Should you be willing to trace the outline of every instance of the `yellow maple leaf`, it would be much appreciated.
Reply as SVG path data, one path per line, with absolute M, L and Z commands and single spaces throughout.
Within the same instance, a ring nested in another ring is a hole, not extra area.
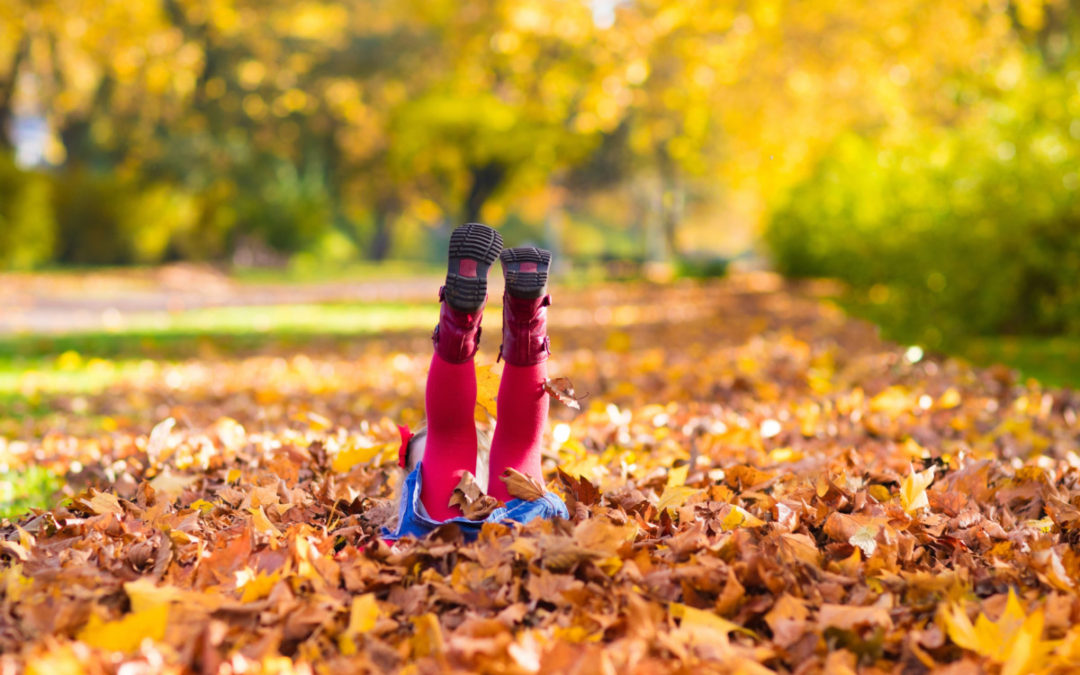
M 256 572 L 248 566 L 236 572 L 236 588 L 242 592 L 240 600 L 245 603 L 255 601 L 267 597 L 280 579 L 280 573 L 276 571 L 272 573 Z
M 269 534 L 274 537 L 280 537 L 281 533 L 267 517 L 261 506 L 247 509 L 252 515 L 252 522 L 257 532 Z
M 440 624 L 436 615 L 430 612 L 411 619 L 414 626 L 414 633 L 411 641 L 414 657 L 419 658 L 430 656 L 442 653 L 446 647 Z
M 363 445 L 358 439 L 354 438 L 349 441 L 347 445 L 339 451 L 332 461 L 331 466 L 336 473 L 346 473 L 356 466 L 370 462 L 389 446 L 392 446 L 396 454 L 397 444 L 369 445 Z
M 196 509 L 203 513 L 208 513 L 214 509 L 214 505 L 204 499 L 198 499 L 190 505 L 191 508 Z
M 657 510 L 662 511 L 667 508 L 677 508 L 685 504 L 692 496 L 702 493 L 704 490 L 681 486 L 669 486 L 665 487 L 657 505 Z
M 984 614 L 980 614 L 973 625 L 961 607 L 954 605 L 943 608 L 940 615 L 950 639 L 962 648 L 976 653 L 1002 665 L 1001 675 L 1017 675 L 1041 670 L 1046 664 L 1047 658 L 1058 642 L 1042 640 L 1044 617 L 1042 610 L 1037 610 L 1030 615 L 1026 614 L 1014 591 L 1010 590 L 1005 610 L 997 621 L 992 621 Z
M 677 487 L 685 485 L 690 466 L 689 464 L 685 464 L 678 467 L 674 467 L 668 470 L 666 486 L 671 487 Z
M 156 641 L 163 640 L 169 617 L 169 603 L 162 603 L 141 611 L 133 612 L 120 619 L 112 621 L 104 621 L 97 615 L 92 615 L 84 628 L 78 633 L 77 638 L 88 645 L 111 651 L 130 653 L 136 651 L 145 639 Z
M 373 594 L 367 593 L 353 598 L 350 610 L 350 616 L 348 625 L 343 633 L 338 638 L 339 647 L 344 655 L 348 656 L 356 653 L 358 649 L 354 639 L 357 635 L 370 631 L 374 628 L 380 615 L 380 610 Z
M 670 607 L 671 615 L 681 620 L 680 628 L 702 642 L 717 638 L 717 633 L 726 636 L 730 632 L 743 630 L 740 626 L 713 613 L 695 608 L 679 603 L 672 603 Z
M 901 503 L 904 509 L 909 513 L 914 512 L 921 508 L 929 507 L 929 502 L 925 491 L 933 481 L 936 466 L 932 466 L 927 470 L 917 473 L 912 465 L 909 475 L 902 481 L 900 493 Z
M 490 419 L 497 419 L 497 397 L 500 384 L 500 374 L 494 372 L 495 363 L 483 366 L 477 366 L 476 370 L 477 392 L 477 418 L 481 421 L 486 421 L 485 414 L 490 415 Z
M 4 589 L 7 601 L 14 603 L 18 602 L 23 593 L 32 586 L 33 582 L 31 578 L 27 577 L 22 574 L 23 567 L 21 563 L 17 563 L 0 573 L 0 586 Z
M 739 527 L 759 527 L 765 524 L 765 521 L 761 520 L 738 505 L 731 505 L 729 512 L 723 519 L 721 523 L 723 529 L 728 531 L 733 530 Z
M 132 611 L 136 613 L 142 613 L 161 605 L 166 605 L 173 601 L 180 600 L 184 595 L 184 591 L 174 586 L 158 586 L 150 578 L 141 578 L 131 582 L 124 583 L 124 589 L 130 600 Z

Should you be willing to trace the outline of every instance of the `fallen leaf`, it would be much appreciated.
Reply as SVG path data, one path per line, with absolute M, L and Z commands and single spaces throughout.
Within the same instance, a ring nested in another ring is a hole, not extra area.
M 524 474 L 511 467 L 506 469 L 500 477 L 500 478 L 506 485 L 508 493 L 513 497 L 527 501 L 533 501 L 543 498 L 546 493 L 545 487 L 534 478 Z
M 854 630 L 861 626 L 874 625 L 887 629 L 892 629 L 893 623 L 887 608 L 875 606 L 856 606 L 832 604 L 825 603 L 820 607 L 817 618 L 818 626 L 837 628 L 843 630 Z
M 393 444 L 381 444 L 381 445 L 362 443 L 354 437 L 341 449 L 335 454 L 331 463 L 331 468 L 338 473 L 346 473 L 356 467 L 370 462 L 391 446 L 396 454 L 398 446 Z
M 150 480 L 150 485 L 155 491 L 164 497 L 171 500 L 179 496 L 182 492 L 193 484 L 198 480 L 197 476 L 182 475 L 174 473 L 170 468 L 166 467 L 162 472 Z
M 252 523 L 256 531 L 265 534 L 267 534 L 274 538 L 281 537 L 281 532 L 270 521 L 263 510 L 262 506 L 247 509 L 252 516 Z
M 146 446 L 146 452 L 151 466 L 159 465 L 163 461 L 167 459 L 170 451 L 169 444 L 170 435 L 177 421 L 174 418 L 168 417 L 154 426 L 148 438 Z
M 495 372 L 495 363 L 476 367 L 477 397 L 478 414 L 481 410 L 492 420 L 497 419 L 497 399 L 501 381 L 500 374 Z M 479 419 L 483 420 L 484 416 L 480 414 Z
M 85 501 L 90 510 L 99 515 L 110 514 L 123 515 L 123 510 L 116 495 L 105 492 L 98 492 L 89 499 Z
M 576 397 L 574 388 L 569 378 L 563 377 L 545 380 L 544 389 L 551 397 L 573 409 L 580 410 L 580 402 L 581 398 Z
M 765 616 L 765 620 L 773 634 L 774 640 L 780 647 L 786 648 L 798 641 L 806 631 L 807 620 L 809 613 L 804 602 L 786 593 L 779 597 L 773 607 Z
M 680 628 L 684 631 L 694 636 L 694 638 L 705 642 L 715 639 L 717 635 L 724 636 L 728 633 L 743 630 L 741 626 L 709 612 L 693 608 L 680 603 L 672 603 L 670 610 L 671 614 L 674 618 L 681 619 Z
M 691 497 L 703 493 L 703 490 L 684 486 L 666 486 L 658 501 L 657 510 L 662 511 L 669 508 L 678 508 L 684 505 Z
M 477 484 L 472 473 L 464 470 L 458 483 L 452 492 L 448 505 L 452 507 L 456 506 L 463 509 L 479 499 L 483 496 L 483 492 Z
M 353 598 L 350 609 L 349 620 L 344 632 L 339 634 L 338 641 L 339 647 L 344 655 L 349 656 L 357 653 L 358 649 L 355 639 L 358 635 L 371 631 L 375 626 L 380 614 L 380 610 L 376 601 L 374 594 L 368 593 Z
M 429 612 L 412 619 L 414 630 L 412 640 L 412 650 L 414 657 L 419 658 L 441 654 L 445 651 L 445 641 L 437 616 Z
M 929 501 L 926 494 L 927 489 L 933 481 L 936 466 L 932 466 L 923 472 L 917 472 L 911 467 L 908 476 L 901 482 L 900 499 L 904 510 L 910 513 L 929 507 Z
M 169 604 L 158 604 L 142 611 L 131 613 L 120 619 L 112 621 L 104 621 L 96 614 L 92 614 L 86 626 L 77 634 L 77 639 L 91 646 L 107 650 L 128 653 L 136 652 L 145 640 L 159 642 L 164 639 L 169 617 Z
M 264 572 L 256 572 L 247 566 L 235 573 L 235 583 L 237 590 L 241 591 L 241 602 L 247 603 L 262 599 L 268 596 L 281 577 L 279 572 L 268 573 Z
M 129 598 L 131 605 L 132 613 L 143 613 L 158 606 L 182 599 L 185 592 L 173 586 L 165 585 L 159 586 L 150 579 L 146 578 L 141 578 L 135 581 L 124 583 L 124 589 Z
M 872 557 L 877 548 L 877 543 L 876 538 L 877 532 L 877 528 L 873 526 L 864 526 L 859 528 L 848 540 L 851 545 L 861 549 L 864 555 L 868 558 Z
M 950 639 L 959 646 L 976 653 L 1002 665 L 1001 674 L 1013 675 L 1041 671 L 1046 665 L 1048 656 L 1056 646 L 1055 642 L 1042 639 L 1044 616 L 1042 609 L 1026 614 L 1014 591 L 1010 589 L 1005 610 L 997 621 L 992 621 L 984 614 L 980 614 L 973 625 L 959 604 L 941 608 L 940 615 Z

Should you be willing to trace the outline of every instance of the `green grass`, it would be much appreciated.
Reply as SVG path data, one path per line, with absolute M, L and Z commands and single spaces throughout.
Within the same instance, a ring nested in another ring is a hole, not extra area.
M 52 504 L 55 496 L 63 484 L 62 478 L 41 467 L 31 467 L 20 471 L 8 472 L 0 481 L 0 518 L 12 518 L 25 513 L 32 508 L 46 508 Z
M 1034 378 L 1046 386 L 1080 388 L 1080 337 L 1016 336 L 968 336 L 943 341 L 940 345 L 933 346 L 932 350 L 965 359 L 980 367 L 1001 364 L 1017 370 L 1023 379 Z M 885 338 L 901 344 L 910 344 L 920 342 L 914 336 L 922 334 L 925 325 L 914 326 L 900 335 L 894 330 L 887 330 L 876 313 L 883 310 L 863 303 L 853 302 L 842 296 L 832 296 L 824 299 L 832 301 L 848 314 L 879 325 L 882 329 Z
M 980 365 L 1003 363 L 1019 370 L 1024 377 L 1034 378 L 1046 385 L 1060 387 L 1080 387 L 1080 338 L 1054 337 L 1010 337 L 972 338 L 956 346 L 952 351 Z
M 342 334 L 367 333 L 413 328 L 432 321 L 434 304 L 375 303 L 365 304 L 342 304 L 314 304 L 204 308 L 175 313 L 163 312 L 136 314 L 127 319 L 122 328 L 110 334 L 136 334 L 166 337 L 179 334 L 221 334 L 244 335 L 277 333 Z

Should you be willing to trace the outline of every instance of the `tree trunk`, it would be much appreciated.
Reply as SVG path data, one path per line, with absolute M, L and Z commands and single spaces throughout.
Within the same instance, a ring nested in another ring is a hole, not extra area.
M 374 207 L 374 228 L 367 253 L 369 259 L 375 261 L 382 261 L 387 258 L 391 250 L 393 242 L 393 235 L 392 226 L 393 220 L 399 209 L 400 205 L 396 197 L 384 197 L 376 200 Z
M 29 42 L 25 34 L 20 40 L 19 44 L 15 51 L 8 78 L 0 81 L 0 151 L 14 151 L 14 141 L 12 135 L 11 123 L 13 118 L 13 110 L 12 106 L 20 69 L 23 61 L 28 54 Z
M 469 193 L 466 199 L 463 212 L 464 222 L 479 222 L 483 205 L 487 202 L 504 180 L 506 175 L 506 167 L 498 162 L 491 162 L 483 166 L 471 168 L 472 182 Z
M 661 223 L 666 247 L 669 258 L 678 258 L 680 254 L 678 242 L 678 230 L 682 220 L 683 210 L 683 205 L 685 198 L 682 186 L 676 180 L 665 186 L 661 201 L 662 207 Z
M 657 149 L 658 161 L 660 198 L 659 203 L 659 220 L 665 246 L 667 259 L 677 258 L 680 252 L 678 246 L 678 229 L 682 219 L 685 198 L 677 167 L 667 152 L 666 148 L 662 145 Z

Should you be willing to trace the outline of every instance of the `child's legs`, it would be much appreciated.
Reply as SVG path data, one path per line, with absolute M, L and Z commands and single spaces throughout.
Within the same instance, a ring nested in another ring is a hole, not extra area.
M 423 474 L 421 498 L 429 515 L 438 521 L 462 515 L 459 508 L 447 504 L 464 471 L 474 471 L 476 463 L 477 437 L 474 416 L 477 393 L 475 366 L 471 358 L 463 363 L 451 364 L 436 354 L 432 358 L 426 386 L 427 441 L 423 460 Z
M 512 499 L 500 477 L 506 468 L 513 468 L 543 483 L 541 468 L 541 443 L 549 407 L 548 397 L 543 388 L 547 375 L 546 361 L 527 366 L 517 366 L 507 363 L 502 374 L 497 402 L 497 423 L 491 447 L 488 489 L 488 494 L 504 501 Z

